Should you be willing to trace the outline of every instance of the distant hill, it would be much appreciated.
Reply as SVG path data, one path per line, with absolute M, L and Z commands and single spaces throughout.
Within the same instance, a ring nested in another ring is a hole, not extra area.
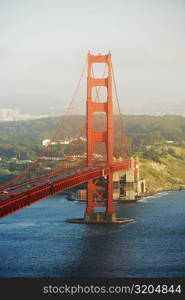
M 142 151 L 145 146 L 168 141 L 174 141 L 183 145 L 185 140 L 185 118 L 181 116 L 175 116 L 171 115 L 163 116 L 145 116 L 147 115 L 136 116 L 126 115 L 124 118 L 124 124 L 128 143 L 131 153 Z M 28 147 L 32 150 L 36 148 L 41 147 L 42 139 L 49 139 L 55 131 L 62 117 L 54 117 L 50 118 L 45 118 L 36 120 L 9 122 L 0 122 L 0 144 L 13 145 Z M 72 115 L 62 126 L 61 132 L 56 139 L 61 139 L 79 136 L 80 130 L 85 136 L 85 117 L 80 115 Z M 114 124 L 115 140 L 118 140 L 120 136 L 120 120 L 118 116 L 114 116 Z M 95 121 L 96 125 L 101 124 L 102 121 L 101 117 L 96 117 Z

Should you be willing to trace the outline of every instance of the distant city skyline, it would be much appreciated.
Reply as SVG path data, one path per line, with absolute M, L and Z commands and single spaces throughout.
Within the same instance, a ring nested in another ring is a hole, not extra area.
M 50 114 L 40 115 L 36 114 L 36 115 L 25 113 L 19 113 L 21 112 L 17 109 L 0 109 L 0 122 L 20 121 L 33 120 L 51 117 L 55 117 L 64 116 L 61 114 Z M 137 111 L 133 111 L 125 113 L 124 115 L 144 115 L 157 116 L 172 115 L 176 115 L 185 117 L 185 111 L 177 110 L 167 112 L 164 110 L 152 112 L 151 110 L 142 110 L 138 112 Z
M 64 115 L 67 106 L 81 73 L 86 56 L 89 50 L 93 53 L 106 53 L 111 50 L 122 113 L 154 113 L 163 112 L 184 114 L 185 108 L 185 0 L 104 0 L 99 1 L 81 0 L 76 1 L 72 0 L 30 0 L 1 0 L 0 6 L 0 109 L 18 109 L 21 115 L 25 114 L 36 115 Z M 72 113 L 84 113 L 85 105 L 77 105 Z M 83 94 L 78 97 L 85 97 L 85 87 L 83 87 Z
M 19 109 L 10 109 L 2 108 L 4 109 L 0 109 L 0 121 L 16 121 L 27 120 L 34 119 L 45 118 L 49 116 L 47 115 L 36 115 L 20 113 Z

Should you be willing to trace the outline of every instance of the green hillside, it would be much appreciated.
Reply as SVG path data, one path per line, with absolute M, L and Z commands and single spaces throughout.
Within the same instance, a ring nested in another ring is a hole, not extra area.
M 132 156 L 138 156 L 140 160 L 141 175 L 146 178 L 147 185 L 150 192 L 166 189 L 179 188 L 185 184 L 185 118 L 181 116 L 170 115 L 164 116 L 150 116 L 142 115 L 138 116 L 126 115 L 124 118 L 124 123 L 126 134 L 128 147 Z M 24 160 L 34 160 L 43 149 L 42 140 L 50 138 L 61 121 L 63 117 L 53 117 L 35 120 L 10 122 L 0 122 L 0 176 L 4 181 L 6 177 L 10 177 L 14 176 L 27 166 L 25 165 L 15 166 L 15 162 L 10 161 L 14 158 Z M 80 115 L 72 115 L 63 125 L 57 140 L 62 139 L 79 137 L 80 130 L 85 137 L 85 117 Z M 114 134 L 115 138 L 114 145 L 114 155 L 117 157 L 124 154 L 120 150 L 122 146 L 120 143 L 121 129 L 119 116 L 114 116 Z M 56 146 L 57 155 L 62 156 L 69 152 L 75 144 L 71 144 L 61 147 Z M 75 149 L 79 153 L 85 152 L 85 143 L 80 141 Z M 101 116 L 95 117 L 95 127 L 101 126 L 102 120 Z
M 125 115 L 124 120 L 126 133 L 131 143 L 140 146 L 143 144 L 150 144 L 167 140 L 174 140 L 180 142 L 185 141 L 185 118 L 181 116 L 168 115 L 166 116 L 148 116 L 144 115 L 136 116 Z M 64 117 L 53 117 L 51 118 L 46 118 L 35 120 L 24 121 L 8 122 L 0 122 L 0 143 L 6 143 L 22 145 L 28 145 L 32 143 L 40 143 L 44 139 L 49 138 L 55 130 L 59 123 Z M 80 128 L 82 128 L 85 123 L 85 117 L 80 115 L 73 115 L 63 124 L 60 136 L 63 138 L 78 136 Z M 114 123 L 115 133 L 120 133 L 119 116 L 114 116 Z M 101 116 L 96 118 L 96 123 L 101 122 Z
M 166 190 L 172 190 L 185 189 L 185 147 L 180 147 L 163 145 L 163 146 L 159 145 L 155 147 L 157 153 L 163 153 L 160 156 L 160 162 L 156 162 L 153 160 L 140 157 L 139 162 L 140 160 L 140 173 L 141 177 L 145 178 L 147 188 L 149 193 L 153 193 Z M 167 151 L 164 153 L 164 148 Z

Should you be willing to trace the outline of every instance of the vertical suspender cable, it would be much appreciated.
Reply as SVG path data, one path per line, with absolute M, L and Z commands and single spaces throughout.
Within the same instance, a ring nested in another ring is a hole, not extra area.
M 130 158 L 130 154 L 127 146 L 127 141 L 125 131 L 125 129 L 123 115 L 122 116 L 121 112 L 118 96 L 116 83 L 115 78 L 113 67 L 113 64 L 112 66 L 112 70 L 113 80 L 115 92 L 117 105 L 118 107 L 119 112 L 120 124 L 122 124 L 122 130 L 121 132 L 123 136 L 123 142 L 127 157 Z

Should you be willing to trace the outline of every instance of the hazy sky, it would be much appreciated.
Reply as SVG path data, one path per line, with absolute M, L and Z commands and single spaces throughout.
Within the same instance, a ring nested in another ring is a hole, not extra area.
M 0 0 L 0 108 L 18 108 L 23 112 L 39 114 L 58 112 L 63 113 L 79 78 L 88 50 L 94 53 L 105 53 L 111 51 L 117 80 L 117 84 L 122 111 L 128 112 L 133 111 L 143 111 L 145 104 L 147 109 L 157 111 L 172 109 L 185 109 L 185 0 Z

